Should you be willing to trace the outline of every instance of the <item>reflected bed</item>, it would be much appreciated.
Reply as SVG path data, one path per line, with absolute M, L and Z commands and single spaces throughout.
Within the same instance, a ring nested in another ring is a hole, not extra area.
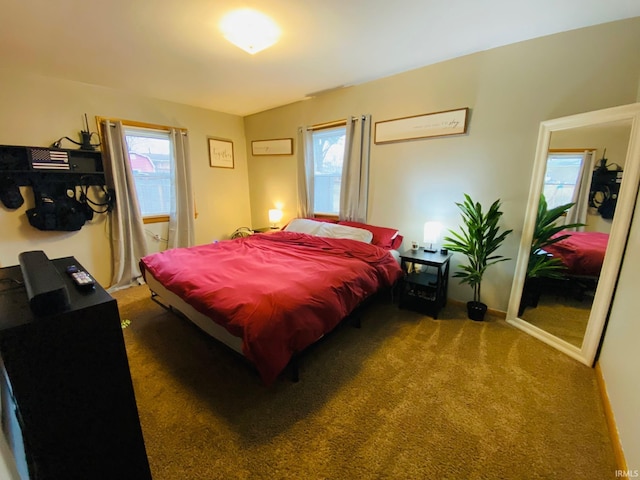
M 602 268 L 603 263 L 609 238 L 609 234 L 601 232 L 575 232 L 566 230 L 558 233 L 556 236 L 568 235 L 568 237 L 560 241 L 545 247 L 545 249 L 548 253 L 561 260 L 566 269 L 563 273 L 568 276 L 577 276 L 598 277 Z

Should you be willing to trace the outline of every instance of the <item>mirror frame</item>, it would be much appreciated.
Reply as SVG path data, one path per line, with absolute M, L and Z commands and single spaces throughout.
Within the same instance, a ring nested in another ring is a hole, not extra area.
M 506 320 L 507 322 L 572 357 L 588 366 L 593 366 L 599 347 L 617 281 L 637 197 L 640 180 L 640 103 L 627 105 L 574 115 L 541 122 L 527 207 Z M 552 133 L 564 130 L 610 123 L 620 121 L 631 121 L 631 129 L 623 176 L 604 261 L 582 344 L 580 348 L 529 323 L 517 316 L 519 306 L 522 294 L 539 201 L 543 185 L 549 147 Z

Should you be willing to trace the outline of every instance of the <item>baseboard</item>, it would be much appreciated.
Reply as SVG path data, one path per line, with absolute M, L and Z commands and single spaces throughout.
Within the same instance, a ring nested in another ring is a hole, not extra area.
M 493 316 L 498 317 L 502 319 L 506 319 L 506 313 L 505 311 L 497 310 L 489 308 L 487 311 L 488 314 Z
M 498 317 L 498 318 L 505 319 L 506 317 L 506 312 L 504 311 L 488 308 L 487 310 L 487 314 Z M 466 307 L 467 302 L 463 301 L 456 300 L 448 298 L 447 301 L 448 302 L 458 305 L 462 307 Z
M 602 400 L 606 420 L 610 437 L 616 460 L 618 470 L 627 471 L 627 465 L 614 416 L 607 391 L 604 377 L 599 362 L 596 362 L 595 367 L 596 378 Z

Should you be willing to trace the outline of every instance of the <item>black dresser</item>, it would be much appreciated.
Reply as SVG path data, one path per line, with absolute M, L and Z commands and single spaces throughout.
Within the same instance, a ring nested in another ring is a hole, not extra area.
M 72 257 L 50 260 L 61 275 L 68 291 L 69 305 L 60 311 L 37 316 L 31 311 L 20 266 L 0 268 L 0 378 L 2 402 L 2 428 L 13 453 L 22 478 L 59 480 L 128 479 L 142 480 L 151 478 L 123 337 L 117 303 L 99 284 L 90 290 L 77 288 L 64 270 L 71 264 L 83 267 Z

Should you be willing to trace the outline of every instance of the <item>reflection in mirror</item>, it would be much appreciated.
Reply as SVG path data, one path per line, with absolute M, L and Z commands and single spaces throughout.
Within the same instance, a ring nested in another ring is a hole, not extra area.
M 632 212 L 628 200 L 636 198 L 633 184 L 637 182 L 639 159 L 630 150 L 638 151 L 638 118 L 640 114 L 640 104 L 581 115 L 542 123 L 528 209 L 507 320 L 531 334 L 588 364 L 593 361 L 611 297 Z M 631 167 L 631 184 L 621 191 L 629 167 Z M 605 263 L 606 253 L 612 249 L 616 258 Z M 622 211 L 623 225 L 616 219 L 618 211 Z M 618 204 L 621 193 L 625 196 L 624 206 Z
M 519 312 L 522 319 L 578 347 L 582 345 L 607 247 L 617 197 L 622 178 L 632 122 L 625 121 L 609 124 L 552 132 L 542 188 L 541 204 L 546 203 L 546 213 L 558 208 L 558 218 L 545 228 L 540 224 L 545 215 L 538 215 L 535 237 L 551 232 L 550 238 L 543 238 L 547 243 L 531 252 L 532 257 L 543 256 L 551 268 L 532 270 L 531 265 L 541 263 L 530 260 Z M 604 157 L 607 149 L 610 153 L 609 158 Z

